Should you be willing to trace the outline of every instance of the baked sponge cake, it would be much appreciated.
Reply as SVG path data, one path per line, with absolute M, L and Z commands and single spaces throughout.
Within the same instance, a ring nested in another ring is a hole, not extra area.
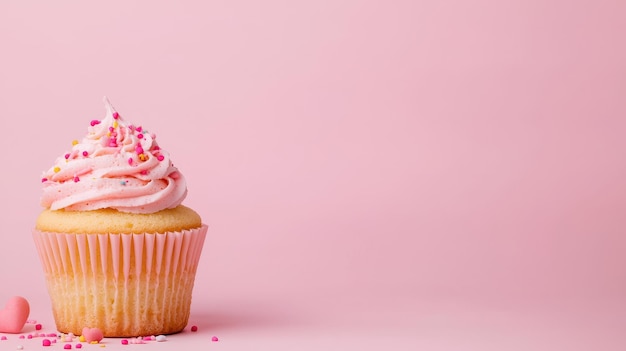
M 156 143 L 156 136 L 140 127 L 126 122 L 105 98 L 106 114 L 102 120 L 92 120 L 82 141 L 73 141 L 71 150 L 58 158 L 42 177 L 43 191 L 41 202 L 44 209 L 37 218 L 33 236 L 42 263 L 55 321 L 58 332 L 80 334 L 85 327 L 101 329 L 105 337 L 126 337 L 176 333 L 184 329 L 188 321 L 195 275 L 208 227 L 203 223 L 199 214 L 181 203 L 188 193 L 185 178 L 171 162 L 169 154 Z

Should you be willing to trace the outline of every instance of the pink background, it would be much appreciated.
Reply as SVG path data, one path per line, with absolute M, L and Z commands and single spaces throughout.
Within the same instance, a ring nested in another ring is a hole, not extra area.
M 221 350 L 624 350 L 626 321 L 626 137 L 625 1 L 272 1 L 155 2 L 151 1 L 64 2 L 1 1 L 0 6 L 0 92 L 2 161 L 0 259 L 2 278 L 0 304 L 13 295 L 23 295 L 31 301 L 31 317 L 54 329 L 43 277 L 30 233 L 39 210 L 40 174 L 70 147 L 70 140 L 84 136 L 89 120 L 105 115 L 101 97 L 106 94 L 122 115 L 156 133 L 161 146 L 168 149 L 190 185 L 186 204 L 200 212 L 210 229 L 198 272 L 190 322 L 201 330 L 174 335 L 168 342 L 145 347 L 173 350 L 199 345 Z M 121 349 L 113 338 L 107 350 Z M 0 344 L 16 345 L 15 335 Z

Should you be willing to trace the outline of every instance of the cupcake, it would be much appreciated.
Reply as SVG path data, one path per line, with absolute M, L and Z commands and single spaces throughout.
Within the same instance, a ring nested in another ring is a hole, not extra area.
M 59 332 L 80 335 L 84 327 L 101 329 L 106 337 L 121 337 L 169 334 L 181 331 L 188 321 L 196 271 L 208 227 L 203 223 L 197 212 L 181 204 L 188 193 L 185 178 L 171 162 L 169 154 L 157 145 L 155 134 L 124 120 L 105 98 L 106 114 L 102 120 L 92 120 L 82 141 L 73 140 L 71 150 L 59 157 L 42 178 L 43 192 L 41 203 L 43 210 L 37 218 L 33 236 L 43 268 L 56 326 Z

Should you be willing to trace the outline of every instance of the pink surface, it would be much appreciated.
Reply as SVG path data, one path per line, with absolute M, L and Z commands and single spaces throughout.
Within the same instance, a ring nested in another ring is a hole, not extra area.
M 148 2 L 64 3 L 0 2 L 0 95 L 3 161 L 0 262 L 5 283 L 0 291 L 0 305 L 13 294 L 28 297 L 32 315 L 51 329 L 51 314 L 39 261 L 30 233 L 39 208 L 40 175 L 74 138 L 83 136 L 90 120 L 103 116 L 101 97 L 107 94 L 121 113 L 154 132 L 187 179 L 190 193 L 185 203 L 199 211 L 210 228 L 198 270 L 190 323 L 198 325 L 198 333 L 184 332 L 152 347 L 171 350 L 200 345 L 223 350 L 415 349 L 434 350 L 623 350 L 626 321 L 626 162 L 626 103 L 625 3 L 621 1 L 439 1 L 181 2 L 165 4 Z

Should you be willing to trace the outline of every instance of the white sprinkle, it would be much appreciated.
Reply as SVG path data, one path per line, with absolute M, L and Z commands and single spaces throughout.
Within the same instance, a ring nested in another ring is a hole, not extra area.
M 160 335 L 156 336 L 156 341 L 158 342 L 162 342 L 166 341 L 167 337 L 164 335 Z

